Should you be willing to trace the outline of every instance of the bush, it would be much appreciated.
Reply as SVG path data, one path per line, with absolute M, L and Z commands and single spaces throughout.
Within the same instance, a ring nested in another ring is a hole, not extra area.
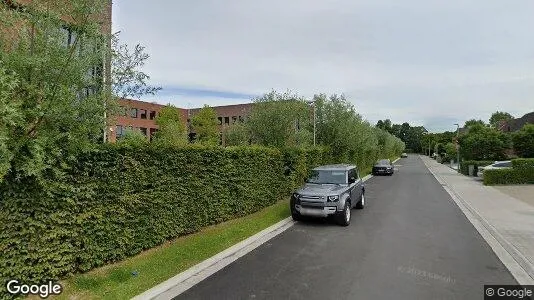
M 50 173 L 43 182 L 32 178 L 18 179 L 8 175 L 0 187 L 0 282 L 10 278 L 16 278 L 25 282 L 38 282 L 50 279 L 56 280 L 73 273 L 81 272 L 134 255 L 174 238 L 197 231 L 203 227 L 255 212 L 273 204 L 303 182 L 310 168 L 329 162 L 329 150 L 324 148 L 290 149 L 280 150 L 256 146 L 223 148 L 194 145 L 185 148 L 165 147 L 124 147 L 117 145 L 103 145 L 100 149 L 82 154 L 64 165 L 64 177 Z
M 534 159 L 513 159 L 512 162 L 513 168 L 519 178 L 522 178 L 522 183 L 527 183 L 534 184 Z
M 534 124 L 525 124 L 522 129 L 515 133 L 514 133 L 512 137 L 514 150 L 520 156 L 526 158 L 534 158 Z
M 327 164 L 330 162 L 330 152 L 327 148 L 321 147 L 310 147 L 305 150 L 301 148 L 287 148 L 283 149 L 285 173 L 289 178 L 287 188 L 289 192 L 300 186 L 308 176 L 311 169 L 317 166 Z
M 474 174 L 476 175 L 478 172 L 478 167 L 481 167 L 489 165 L 494 163 L 494 161 L 480 161 L 468 160 L 466 161 L 462 161 L 460 165 L 460 172 L 463 174 L 467 176 L 469 175 L 468 168 L 469 165 L 474 165 Z
M 59 177 L 51 174 L 42 182 L 27 177 L 19 180 L 8 175 L 5 183 L 0 185 L 0 282 L 8 278 L 16 278 L 26 282 L 39 282 L 46 279 L 58 279 L 69 274 L 84 271 L 137 254 L 173 238 L 197 231 L 202 227 L 255 212 L 274 203 L 283 196 L 286 191 L 280 188 L 286 185 L 287 180 L 283 174 L 283 160 L 281 151 L 261 147 L 231 148 L 227 149 L 198 147 L 156 149 L 152 147 L 137 149 L 106 145 L 99 150 L 85 153 L 64 167 L 66 176 Z
M 459 142 L 460 144 L 460 156 L 469 160 L 503 160 L 506 156 L 505 151 L 511 144 L 508 136 L 498 130 L 490 128 L 478 124 L 470 126 L 468 132 L 460 136 Z
M 534 159 L 513 159 L 512 162 L 512 169 L 488 170 L 484 172 L 484 185 L 510 184 L 534 184 Z
M 512 169 L 492 169 L 484 171 L 484 184 L 487 185 L 510 184 L 517 184 L 524 183 L 519 175 L 519 173 Z

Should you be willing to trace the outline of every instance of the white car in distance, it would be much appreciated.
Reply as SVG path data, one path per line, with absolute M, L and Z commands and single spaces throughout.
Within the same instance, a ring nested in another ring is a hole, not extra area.
M 483 174 L 485 170 L 498 169 L 508 169 L 512 168 L 512 162 L 508 160 L 509 161 L 496 161 L 492 164 L 487 166 L 481 167 L 478 168 L 478 171 L 477 176 L 481 178 L 483 178 Z

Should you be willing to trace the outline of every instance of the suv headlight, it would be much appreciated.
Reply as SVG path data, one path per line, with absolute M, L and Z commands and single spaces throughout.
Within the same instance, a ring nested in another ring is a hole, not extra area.
M 335 202 L 339 200 L 339 195 L 336 195 L 332 196 L 328 196 L 327 200 L 329 201 L 327 202 Z
M 293 197 L 296 199 L 299 199 L 300 195 L 301 194 L 295 193 L 293 193 Z

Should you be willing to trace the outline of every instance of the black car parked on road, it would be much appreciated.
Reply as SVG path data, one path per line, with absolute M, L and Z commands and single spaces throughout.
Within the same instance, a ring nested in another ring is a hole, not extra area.
M 394 167 L 390 160 L 388 159 L 381 159 L 373 166 L 372 173 L 374 175 L 385 175 L 383 174 L 389 175 L 393 175 L 394 171 Z

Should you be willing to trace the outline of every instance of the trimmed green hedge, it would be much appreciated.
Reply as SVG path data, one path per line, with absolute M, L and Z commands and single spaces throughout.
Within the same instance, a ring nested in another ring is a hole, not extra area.
M 260 147 L 206 148 L 194 146 L 179 149 L 146 147 L 134 149 L 105 144 L 100 150 L 84 154 L 64 165 L 64 174 L 51 173 L 43 183 L 31 178 L 16 179 L 11 174 L 0 187 L 0 295 L 5 291 L 5 279 L 13 278 L 32 283 L 52 279 L 56 280 L 73 273 L 81 272 L 134 255 L 176 237 L 197 231 L 203 227 L 255 212 L 286 196 L 293 187 L 302 183 L 309 167 L 324 163 L 329 153 L 320 149 L 284 151 Z
M 484 184 L 487 185 L 512 184 L 534 184 L 534 159 L 513 159 L 512 162 L 512 169 L 488 170 L 484 171 Z
M 470 165 L 474 165 L 474 176 L 475 174 L 475 177 L 478 172 L 478 167 L 481 167 L 489 165 L 494 163 L 494 161 L 480 161 L 468 160 L 466 161 L 462 161 L 460 165 L 460 172 L 465 175 L 468 176 L 469 174 L 468 170 L 469 171 L 468 166 Z

